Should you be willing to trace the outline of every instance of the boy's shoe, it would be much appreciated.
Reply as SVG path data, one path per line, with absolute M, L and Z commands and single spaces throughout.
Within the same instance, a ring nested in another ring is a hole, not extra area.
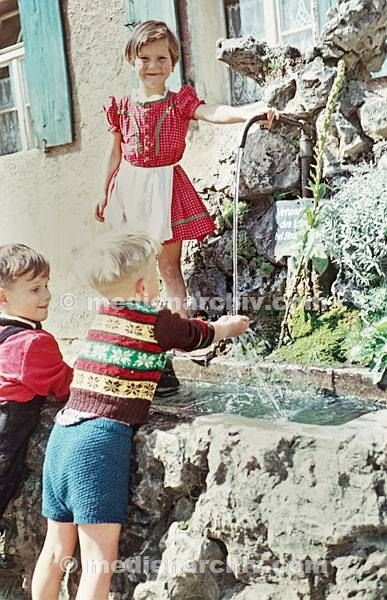
M 166 364 L 159 381 L 155 393 L 155 397 L 166 397 L 174 395 L 179 391 L 180 383 L 174 371 L 171 357 L 167 357 Z

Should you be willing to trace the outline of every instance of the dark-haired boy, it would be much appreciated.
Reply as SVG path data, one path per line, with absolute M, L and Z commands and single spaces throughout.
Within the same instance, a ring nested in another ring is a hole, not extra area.
M 50 265 L 43 255 L 22 244 L 9 244 L 0 247 L 0 504 L 0 519 L 9 502 L 16 493 L 19 485 L 24 478 L 25 464 L 29 440 L 39 420 L 41 410 L 47 396 L 53 396 L 60 401 L 67 400 L 73 369 L 65 363 L 56 341 L 50 333 L 42 329 L 41 322 L 47 318 L 51 295 L 48 288 Z

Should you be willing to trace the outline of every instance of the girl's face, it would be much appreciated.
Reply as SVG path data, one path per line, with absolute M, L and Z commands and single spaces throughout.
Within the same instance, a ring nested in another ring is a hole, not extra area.
M 165 39 L 160 39 L 142 46 L 134 62 L 134 68 L 144 90 L 154 94 L 162 94 L 165 90 L 165 83 L 173 69 L 172 61 L 169 49 L 168 41 Z

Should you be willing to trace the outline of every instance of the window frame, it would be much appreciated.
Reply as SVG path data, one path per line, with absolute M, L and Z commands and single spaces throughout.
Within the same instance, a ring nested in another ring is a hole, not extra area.
M 0 68 L 8 67 L 15 97 L 15 105 L 14 109 L 0 110 L 0 114 L 11 112 L 17 112 L 21 146 L 21 150 L 10 154 L 16 154 L 17 152 L 29 150 L 33 147 L 33 140 L 31 120 L 28 110 L 30 109 L 23 73 L 23 63 L 25 54 L 23 41 L 0 50 Z M 7 153 L 0 156 L 10 156 Z
M 278 43 L 287 43 L 286 37 L 292 35 L 305 32 L 310 31 L 311 37 L 312 45 L 316 43 L 316 39 L 319 34 L 319 25 L 316 21 L 316 16 L 314 13 L 314 0 L 310 0 L 310 24 L 306 25 L 293 29 L 281 29 L 281 5 L 280 7 L 281 0 L 271 0 L 272 3 L 275 3 L 275 9 L 277 13 L 277 37 Z

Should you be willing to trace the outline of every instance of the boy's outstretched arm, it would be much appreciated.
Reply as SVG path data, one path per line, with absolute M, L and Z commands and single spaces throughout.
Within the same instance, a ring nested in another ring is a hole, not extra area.
M 270 127 L 275 119 L 278 119 L 278 111 L 260 100 L 259 102 L 237 107 L 226 105 L 214 104 L 212 105 L 200 104 L 197 108 L 194 114 L 194 118 L 216 124 L 229 124 L 243 122 L 258 114 L 267 114 L 267 120 L 262 120 L 261 123 L 269 126 Z
M 249 319 L 245 316 L 225 316 L 212 323 L 207 323 L 197 319 L 187 319 L 182 317 L 178 314 L 166 309 L 160 312 L 155 325 L 155 337 L 160 346 L 163 351 L 174 349 L 178 349 L 189 352 L 195 350 L 205 348 L 218 341 L 226 337 L 233 337 L 243 334 L 249 326 Z

